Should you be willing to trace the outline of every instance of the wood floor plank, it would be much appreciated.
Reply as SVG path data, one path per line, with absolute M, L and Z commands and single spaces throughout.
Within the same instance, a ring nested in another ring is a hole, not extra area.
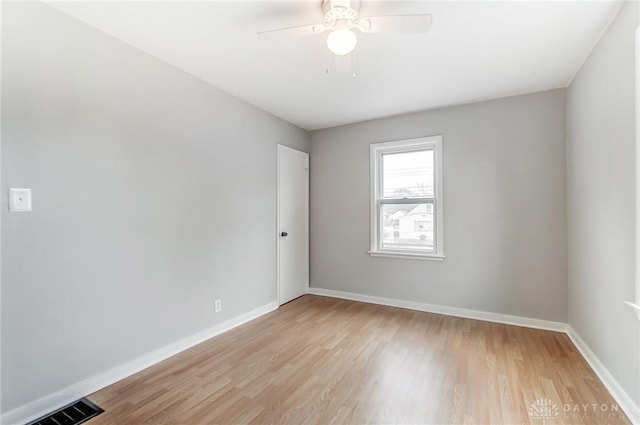
M 212 339 L 93 394 L 90 398 L 106 411 L 91 421 L 92 425 L 329 424 L 539 424 L 577 424 L 630 424 L 627 419 L 565 334 L 308 295 L 284 305 L 278 310 Z M 599 406 L 605 406 L 609 412 L 602 414 Z M 548 409 L 531 410 L 544 404 Z

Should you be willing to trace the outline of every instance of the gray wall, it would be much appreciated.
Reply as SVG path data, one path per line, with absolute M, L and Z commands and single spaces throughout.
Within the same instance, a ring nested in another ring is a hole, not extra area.
M 639 322 L 631 309 L 624 306 L 622 301 L 635 299 L 635 168 L 635 70 L 634 33 L 638 23 L 638 2 L 628 2 L 595 48 L 568 89 L 567 99 L 568 205 L 569 285 L 568 319 L 570 324 L 636 402 L 640 399 L 638 384 L 640 354 L 638 350 Z
M 2 390 L 2 411 L 7 411 L 230 318 L 276 300 L 276 203 L 276 143 L 308 151 L 308 133 L 214 88 L 196 78 L 40 3 L 2 4 L 2 194 L 10 187 L 33 188 L 35 210 L 29 214 L 7 213 L 6 196 L 2 195 Z M 223 312 L 213 314 L 213 298 L 223 299 Z
M 567 289 L 566 284 L 565 127 L 565 90 L 556 90 L 394 117 L 312 132 L 311 175 L 311 286 L 315 287 L 564 322 L 566 318 Z M 444 169 L 444 233 L 446 258 L 443 262 L 369 257 L 369 143 L 443 134 Z

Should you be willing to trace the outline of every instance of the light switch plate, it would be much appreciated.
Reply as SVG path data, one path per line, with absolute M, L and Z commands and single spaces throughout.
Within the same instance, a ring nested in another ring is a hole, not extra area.
M 14 212 L 31 212 L 32 208 L 31 189 L 15 188 L 9 188 L 9 211 Z

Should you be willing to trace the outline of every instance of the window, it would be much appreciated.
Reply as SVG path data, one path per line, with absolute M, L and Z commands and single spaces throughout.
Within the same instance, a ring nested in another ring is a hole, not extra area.
M 371 144 L 370 158 L 371 162 L 371 249 L 369 253 L 374 256 L 387 256 L 405 258 L 443 259 L 442 179 L 442 136 L 433 136 L 422 138 L 392 142 Z

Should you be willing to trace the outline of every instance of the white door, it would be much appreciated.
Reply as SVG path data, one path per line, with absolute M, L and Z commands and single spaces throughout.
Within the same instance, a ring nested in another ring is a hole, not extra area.
M 309 286 L 309 237 L 309 212 L 309 154 L 278 144 L 278 197 L 277 201 L 278 241 L 278 289 L 279 303 L 283 304 L 307 293 Z

